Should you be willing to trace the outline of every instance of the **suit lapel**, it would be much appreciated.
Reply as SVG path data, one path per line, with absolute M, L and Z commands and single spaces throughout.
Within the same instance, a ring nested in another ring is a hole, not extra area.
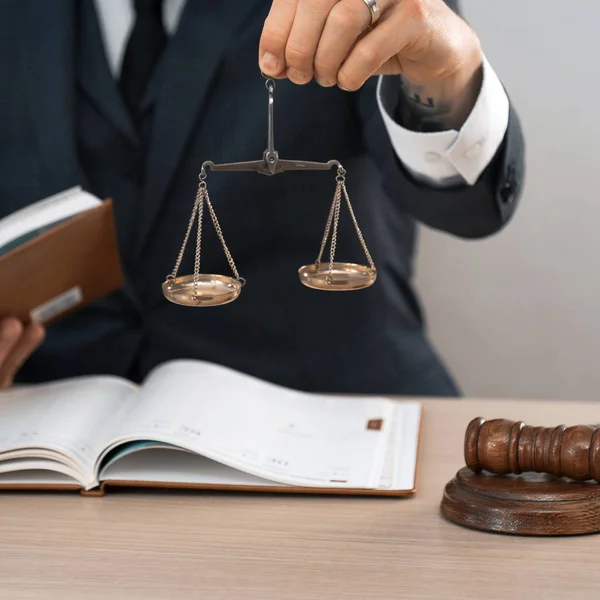
M 235 42 L 234 38 L 239 28 L 255 9 L 264 4 L 264 0 L 234 0 L 214 2 L 200 2 L 196 0 L 188 0 L 180 20 L 178 31 L 171 41 L 159 67 L 162 76 L 150 85 L 146 103 L 154 102 L 153 128 L 147 165 L 146 192 L 138 226 L 136 247 L 141 250 L 166 193 L 198 114 L 210 88 L 211 81 L 226 50 Z
M 22 11 L 25 34 L 21 36 L 23 43 L 23 57 L 28 73 L 28 90 L 27 97 L 37 130 L 41 156 L 44 163 L 46 178 L 53 189 L 60 191 L 77 183 L 85 186 L 85 179 L 77 158 L 74 124 L 74 28 L 75 6 L 73 0 L 56 0 L 52 2 L 40 2 L 36 0 L 21 0 L 19 7 Z
M 133 144 L 139 144 L 139 140 L 132 120 L 122 99 L 116 83 L 111 73 L 103 46 L 103 41 L 93 3 L 88 1 L 80 3 L 79 10 L 83 11 L 81 16 L 79 34 L 81 38 L 78 72 L 78 79 L 82 88 L 106 118 L 110 122 Z

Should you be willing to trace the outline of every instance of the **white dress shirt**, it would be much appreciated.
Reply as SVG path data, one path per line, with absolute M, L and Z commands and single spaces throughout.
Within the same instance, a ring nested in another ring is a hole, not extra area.
M 415 177 L 441 187 L 461 181 L 473 185 L 495 155 L 506 133 L 509 115 L 509 101 L 500 81 L 484 55 L 483 66 L 483 84 L 474 108 L 459 131 L 451 130 L 433 133 L 421 133 L 408 130 L 397 123 L 385 110 L 380 99 L 378 86 L 378 104 L 393 147 L 400 160 Z M 107 57 L 113 76 L 119 75 L 127 41 L 134 22 L 135 15 L 132 0 L 95 0 Z M 172 35 L 176 29 L 183 9 L 187 0 L 163 0 L 163 20 L 167 34 Z

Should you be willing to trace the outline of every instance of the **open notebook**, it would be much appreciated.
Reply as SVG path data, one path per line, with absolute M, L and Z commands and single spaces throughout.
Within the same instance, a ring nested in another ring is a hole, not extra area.
M 364 494 L 404 496 L 414 494 L 421 415 L 420 403 L 369 397 L 345 397 L 311 394 L 287 389 L 212 363 L 189 360 L 167 362 L 154 370 L 140 387 L 112 376 L 83 377 L 44 384 L 23 386 L 0 392 L 0 489 L 79 489 L 84 494 L 99 495 L 112 486 L 181 487 L 226 490 Z

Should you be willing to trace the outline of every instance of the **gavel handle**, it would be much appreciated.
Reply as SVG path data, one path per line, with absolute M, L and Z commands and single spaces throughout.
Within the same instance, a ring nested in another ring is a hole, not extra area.
M 487 420 L 480 417 L 471 421 L 466 430 L 464 446 L 465 461 L 468 468 L 475 472 L 485 471 L 500 475 L 534 472 L 548 474 L 580 481 L 594 480 L 600 484 L 600 426 L 587 425 L 547 427 L 527 426 L 523 422 L 504 419 Z

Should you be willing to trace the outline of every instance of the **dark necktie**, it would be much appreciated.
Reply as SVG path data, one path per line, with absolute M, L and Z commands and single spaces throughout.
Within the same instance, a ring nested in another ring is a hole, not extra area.
M 163 0 L 135 0 L 136 21 L 129 38 L 125 52 L 119 84 L 120 90 L 133 118 L 137 121 L 140 102 L 155 67 L 167 43 L 167 39 L 162 20 L 162 6 Z

